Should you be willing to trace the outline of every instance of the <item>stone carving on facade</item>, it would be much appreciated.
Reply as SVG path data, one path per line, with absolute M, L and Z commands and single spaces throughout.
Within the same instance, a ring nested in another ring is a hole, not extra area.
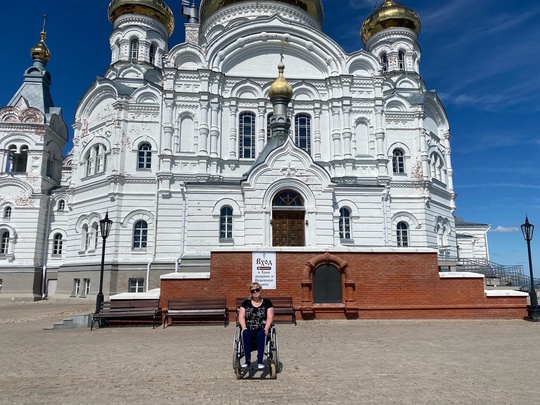
M 22 123 L 41 124 L 45 124 L 45 119 L 43 114 L 38 110 L 34 108 L 29 107 L 23 108 L 27 103 L 19 104 L 14 107 L 7 107 L 1 110 L 0 111 L 0 122 L 13 123 Z
M 15 205 L 18 207 L 34 207 L 34 205 L 30 197 L 20 197 L 15 199 Z
M 422 164 L 418 159 L 415 164 L 411 169 L 410 178 L 418 182 L 422 182 L 424 177 L 423 174 Z
M 82 138 L 86 137 L 89 133 L 89 129 L 88 120 L 87 118 L 83 118 L 82 120 L 82 124 L 80 132 L 80 137 Z

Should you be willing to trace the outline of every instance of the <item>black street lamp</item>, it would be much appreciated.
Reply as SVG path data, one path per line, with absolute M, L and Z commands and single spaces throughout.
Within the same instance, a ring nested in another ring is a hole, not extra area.
M 102 250 L 101 265 L 100 280 L 99 291 L 97 295 L 96 304 L 96 309 L 95 313 L 99 313 L 101 307 L 104 300 L 103 291 L 104 264 L 105 252 L 106 240 L 110 233 L 111 228 L 113 221 L 109 219 L 107 211 L 104 219 L 99 221 L 100 228 L 100 232 L 102 237 Z
M 535 321 L 540 321 L 540 310 L 538 304 L 537 294 L 535 290 L 534 284 L 534 280 L 532 263 L 531 250 L 530 243 L 533 237 L 534 229 L 534 225 L 530 224 L 527 215 L 526 218 L 525 223 L 521 225 L 521 229 L 525 240 L 527 242 L 530 277 L 530 304 L 528 307 L 528 320 Z

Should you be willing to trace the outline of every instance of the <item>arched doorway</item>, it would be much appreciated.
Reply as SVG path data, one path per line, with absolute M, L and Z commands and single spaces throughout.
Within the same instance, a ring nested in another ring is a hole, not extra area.
M 296 192 L 289 190 L 285 190 L 278 193 L 274 198 L 272 204 L 272 236 L 273 246 L 305 246 L 305 213 L 304 202 L 301 196 Z

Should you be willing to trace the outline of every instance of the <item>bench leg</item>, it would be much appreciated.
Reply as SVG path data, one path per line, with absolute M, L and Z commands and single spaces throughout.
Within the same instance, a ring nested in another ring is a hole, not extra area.
M 95 323 L 97 323 L 100 329 L 101 328 L 104 326 L 104 322 L 108 322 L 105 319 L 97 317 L 93 317 L 91 325 L 91 330 L 93 330 L 93 327 Z

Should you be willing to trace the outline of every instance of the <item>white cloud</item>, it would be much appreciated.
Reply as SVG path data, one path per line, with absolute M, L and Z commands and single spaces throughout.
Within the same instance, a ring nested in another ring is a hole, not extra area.
M 496 183 L 484 182 L 486 183 L 466 184 L 460 184 L 455 188 L 478 188 L 482 187 L 495 188 L 511 188 L 534 189 L 540 189 L 540 185 L 534 184 L 512 183 Z
M 518 232 L 519 230 L 519 228 L 515 227 L 505 227 L 499 226 L 495 228 L 490 230 L 489 232 L 496 233 L 511 233 Z

